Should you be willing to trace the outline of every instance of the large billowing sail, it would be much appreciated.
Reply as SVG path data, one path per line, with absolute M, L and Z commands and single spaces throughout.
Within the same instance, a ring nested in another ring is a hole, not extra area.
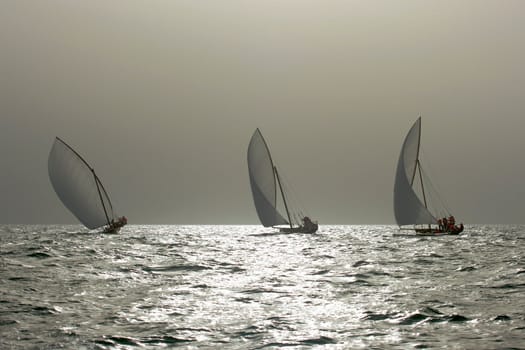
M 399 158 L 396 175 L 394 190 L 394 210 L 396 221 L 399 226 L 413 224 L 435 224 L 438 222 L 421 201 L 415 192 L 412 186 L 417 168 L 420 144 L 421 128 L 421 118 L 418 118 L 408 133 L 403 144 Z
M 276 207 L 277 191 L 274 167 L 269 150 L 263 137 L 257 128 L 252 136 L 249 146 L 247 154 L 250 183 L 254 201 L 258 216 L 263 226 L 267 227 L 279 225 L 289 224 L 278 211 Z
M 102 184 L 94 171 L 82 157 L 61 139 L 57 137 L 52 147 L 48 161 L 48 169 L 49 177 L 55 191 L 62 202 L 87 228 L 92 229 L 107 225 L 115 218 L 109 197 Z

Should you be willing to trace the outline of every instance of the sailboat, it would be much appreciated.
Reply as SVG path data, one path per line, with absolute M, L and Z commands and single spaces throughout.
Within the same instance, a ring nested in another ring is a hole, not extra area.
M 49 155 L 48 162 L 48 172 L 51 183 L 57 195 L 62 202 L 75 216 L 80 222 L 90 229 L 95 229 L 103 227 L 103 233 L 116 233 L 127 223 L 127 219 L 123 216 L 118 218 L 114 212 L 113 207 L 108 194 L 94 170 L 75 150 L 60 138 L 56 137 Z
M 413 125 L 406 136 L 402 146 L 397 166 L 394 190 L 394 210 L 396 222 L 400 228 L 407 225 L 413 225 L 413 229 L 416 233 L 433 235 L 438 234 L 458 234 L 463 231 L 463 224 L 455 225 L 455 219 L 447 209 L 441 209 L 439 217 L 443 217 L 445 220 L 435 218 L 439 215 L 433 214 L 429 207 L 429 195 L 426 190 L 425 186 L 429 181 L 424 181 L 423 172 L 419 158 L 421 137 L 421 117 L 419 117 Z M 418 182 L 420 186 L 421 199 L 416 192 L 416 186 Z
M 309 217 L 296 212 L 289 206 L 288 199 L 285 191 L 277 168 L 274 164 L 267 144 L 258 127 L 253 134 L 250 141 L 247 153 L 248 168 L 251 188 L 254 202 L 259 219 L 263 226 L 279 228 L 279 232 L 288 233 L 315 233 L 318 228 L 317 222 L 312 222 Z M 286 213 L 286 217 L 280 213 L 277 207 L 277 200 L 280 194 Z

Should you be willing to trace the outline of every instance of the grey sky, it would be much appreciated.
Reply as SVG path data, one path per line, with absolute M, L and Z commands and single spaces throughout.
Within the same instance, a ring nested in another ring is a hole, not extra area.
M 404 136 L 420 113 L 423 117 L 423 164 L 430 165 L 430 175 L 457 218 L 468 223 L 523 223 L 525 170 L 524 148 L 525 111 L 525 1 L 308 1 L 304 0 L 226 1 L 40 1 L 0 0 L 0 134 L 1 178 L 0 223 L 77 223 L 55 195 L 47 177 L 47 157 L 55 135 L 61 137 L 79 151 L 96 169 L 118 210 L 133 223 L 168 224 L 231 224 L 258 223 L 247 176 L 246 149 L 253 130 L 259 126 L 268 142 L 274 159 L 312 216 L 320 222 L 338 224 L 393 223 L 392 196 L 395 167 Z

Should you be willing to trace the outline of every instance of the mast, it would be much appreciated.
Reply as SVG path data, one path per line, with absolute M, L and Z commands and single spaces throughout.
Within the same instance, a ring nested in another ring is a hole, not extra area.
M 419 123 L 418 142 L 417 150 L 416 155 L 416 167 L 419 166 L 419 158 L 421 139 L 421 121 Z M 416 173 L 416 169 L 414 167 L 414 171 L 411 178 L 410 184 L 412 187 L 415 177 Z M 421 120 L 421 117 L 420 115 L 418 119 Z M 426 208 L 426 205 L 425 206 Z
M 422 191 L 423 199 L 425 208 L 428 210 L 428 208 L 426 198 L 423 181 L 421 169 L 421 166 L 419 160 L 417 160 L 417 165 L 420 179 Z M 428 226 L 429 230 L 431 229 L 431 225 L 429 222 Z
M 281 184 L 280 177 L 278 173 L 277 168 L 274 166 L 273 168 L 278 182 L 281 193 L 283 200 L 285 208 L 289 222 L 290 226 L 290 229 L 293 229 L 292 223 L 286 200 L 283 189 Z
M 421 184 L 422 190 L 422 194 L 425 208 L 427 208 L 428 209 L 425 192 L 422 175 L 421 168 L 421 166 L 418 159 L 417 164 L 418 170 Z
M 106 217 L 107 223 L 109 225 L 111 224 L 109 218 L 104 201 L 102 197 L 102 195 L 99 184 L 102 185 L 93 168 L 91 168 L 91 170 L 95 179 L 95 182 L 97 186 L 97 189 L 102 206 Z M 105 189 L 102 187 L 105 193 Z
M 425 208 L 428 210 L 428 207 L 426 199 L 422 174 L 421 169 L 421 165 L 419 160 L 419 156 L 421 140 L 421 122 L 419 123 L 418 144 L 417 155 L 416 162 L 416 166 L 418 170 L 419 174 L 422 191 L 423 199 Z M 413 176 L 411 186 L 413 183 L 415 175 L 415 170 Z M 428 227 L 429 231 L 431 229 L 431 225 L 429 222 Z M 421 119 L 421 116 L 418 118 Z

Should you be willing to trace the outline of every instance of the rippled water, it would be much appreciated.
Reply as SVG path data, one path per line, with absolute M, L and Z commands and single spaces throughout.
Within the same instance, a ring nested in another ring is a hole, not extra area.
M 328 349 L 369 348 L 381 349 L 434 348 L 482 349 L 525 348 L 525 226 L 469 226 L 461 236 L 419 237 L 395 236 L 399 231 L 393 226 L 323 226 L 318 234 L 272 234 L 270 230 L 255 226 L 127 226 L 119 236 L 85 232 L 80 226 L 11 226 L 0 226 L 0 349 L 119 349 L 176 347 L 245 349 L 300 348 L 320 347 Z

